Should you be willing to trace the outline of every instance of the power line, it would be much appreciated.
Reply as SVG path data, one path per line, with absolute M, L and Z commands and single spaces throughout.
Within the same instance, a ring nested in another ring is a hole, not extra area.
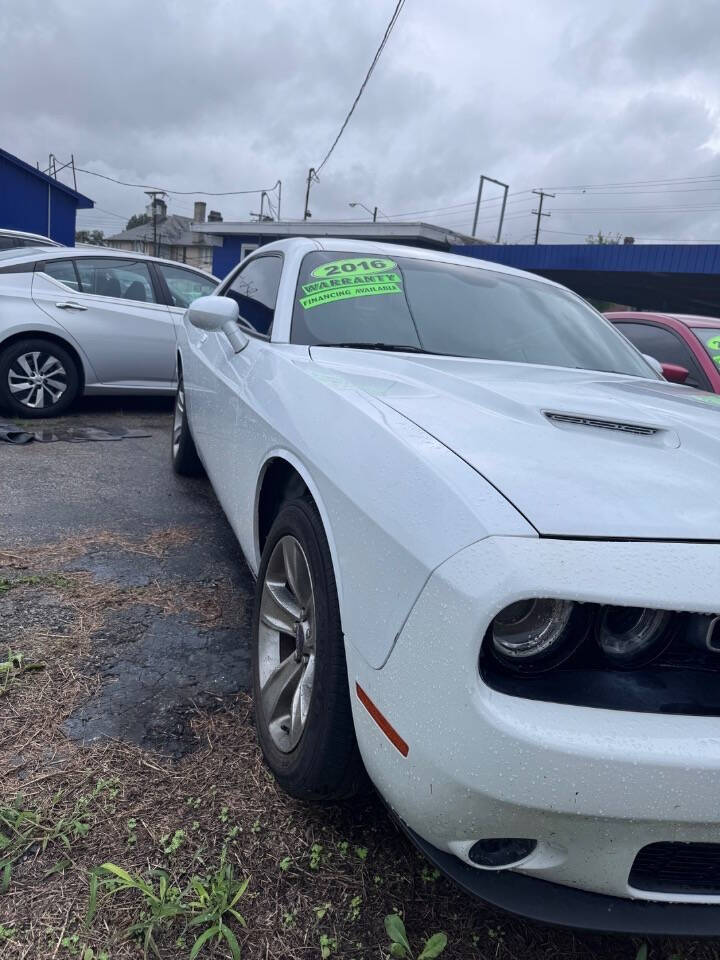
M 568 190 L 591 190 L 606 187 L 644 186 L 670 184 L 683 183 L 706 182 L 712 182 L 720 180 L 720 174 L 716 175 L 708 175 L 697 177 L 669 178 L 665 179 L 631 181 L 613 182 L 598 184 L 581 184 L 560 186 L 556 185 L 542 188 L 561 191 Z
M 405 0 L 398 0 L 382 39 L 353 103 L 336 137 L 321 163 L 313 171 L 316 177 L 330 157 L 335 147 L 339 141 L 358 103 L 377 64 L 404 5 Z
M 185 191 L 180 191 L 164 188 L 160 189 L 151 185 L 127 182 L 93 171 L 82 168 L 76 167 L 76 171 L 84 173 L 101 178 L 120 185 L 142 189 L 148 189 L 178 196 L 193 195 L 218 196 L 232 196 L 247 195 L 265 192 L 273 191 L 277 189 L 279 182 L 278 180 L 272 188 L 261 188 L 250 190 L 246 190 L 223 192 L 214 192 L 201 190 Z

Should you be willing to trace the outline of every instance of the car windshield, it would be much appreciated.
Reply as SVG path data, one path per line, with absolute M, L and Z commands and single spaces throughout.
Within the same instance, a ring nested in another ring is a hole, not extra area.
M 720 368 L 720 322 L 716 328 L 692 328 L 694 333 L 699 339 L 715 364 Z
M 363 345 L 375 349 L 408 347 L 416 352 L 607 371 L 648 378 L 658 378 L 643 358 L 601 315 L 574 294 L 543 281 L 457 263 L 378 255 L 359 256 L 340 252 L 307 253 L 301 267 L 293 314 L 291 342 L 314 345 Z

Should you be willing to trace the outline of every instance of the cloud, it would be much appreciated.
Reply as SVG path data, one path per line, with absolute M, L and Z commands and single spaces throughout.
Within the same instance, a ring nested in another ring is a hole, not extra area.
M 579 0 L 529 0 L 514 4 L 468 4 L 466 0 L 409 0 L 362 100 L 310 199 L 315 218 L 358 216 L 347 202 L 360 201 L 389 213 L 452 207 L 421 218 L 469 231 L 478 176 L 485 172 L 512 185 L 505 237 L 517 241 L 533 234 L 534 188 L 720 175 L 720 101 L 716 39 L 720 32 L 720 7 L 712 0 L 679 5 L 664 0 L 608 1 L 596 9 Z M 122 179 L 182 190 L 234 190 L 269 186 L 282 178 L 284 215 L 301 217 L 307 168 L 320 162 L 354 98 L 392 9 L 390 0 L 239 2 L 235 0 L 125 0 L 111 5 L 89 0 L 28 0 L 0 8 L 0 61 L 13 93 L 0 103 L 3 146 L 31 162 L 74 154 L 78 165 Z M 598 229 L 644 236 L 713 239 L 720 233 L 719 191 L 610 194 L 561 192 L 545 206 L 553 216 L 543 223 L 546 239 L 572 241 Z M 80 174 L 78 184 L 101 208 L 82 215 L 83 222 L 111 232 L 145 204 L 144 193 Z M 259 202 L 257 197 L 207 198 L 229 219 L 245 219 Z M 493 236 L 499 203 L 490 189 L 480 217 L 483 235 Z M 174 212 L 191 213 L 193 196 L 170 199 Z

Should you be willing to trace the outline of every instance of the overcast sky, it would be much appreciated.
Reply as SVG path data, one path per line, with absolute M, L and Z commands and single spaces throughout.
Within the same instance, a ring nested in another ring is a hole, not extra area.
M 542 234 L 547 242 L 574 242 L 597 230 L 652 238 L 720 241 L 720 3 L 716 0 L 605 0 L 600 5 L 577 0 L 409 0 L 349 126 L 310 196 L 314 219 L 367 216 L 349 201 L 378 205 L 384 214 L 445 224 L 469 234 L 479 173 L 509 182 L 511 191 L 504 239 L 521 242 L 533 239 L 535 197 L 524 191 L 543 186 L 558 194 L 547 202 Z M 302 217 L 306 170 L 321 161 L 350 106 L 395 5 L 392 0 L 116 0 L 0 0 L 1 145 L 30 163 L 73 155 L 78 166 L 124 180 L 180 191 L 228 191 L 268 187 L 283 180 L 282 217 Z M 142 191 L 78 173 L 78 188 L 96 201 L 96 210 L 79 214 L 79 225 L 115 232 L 147 201 Z M 244 219 L 259 207 L 257 197 L 204 197 L 228 219 Z M 489 188 L 477 235 L 494 236 L 498 206 Z M 570 192 L 551 188 L 682 179 L 690 181 Z M 191 214 L 194 196 L 170 197 L 170 212 Z

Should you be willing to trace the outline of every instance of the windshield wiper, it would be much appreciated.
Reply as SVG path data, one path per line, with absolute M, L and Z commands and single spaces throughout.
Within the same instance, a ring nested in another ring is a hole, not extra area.
M 407 345 L 379 342 L 329 342 L 316 344 L 314 346 L 334 347 L 389 351 L 418 353 L 425 354 L 430 353 L 421 347 L 416 345 Z

